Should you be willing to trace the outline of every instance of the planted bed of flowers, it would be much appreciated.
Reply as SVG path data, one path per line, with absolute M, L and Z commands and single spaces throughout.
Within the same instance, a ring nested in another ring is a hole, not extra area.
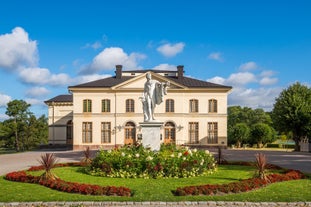
M 215 160 L 212 154 L 208 151 L 202 151 L 174 145 L 162 145 L 161 149 L 158 152 L 147 149 L 140 145 L 135 146 L 125 146 L 117 149 L 106 151 L 100 150 L 92 161 L 90 167 L 88 168 L 88 172 L 93 175 L 120 178 L 167 178 L 171 177 L 176 178 L 181 178 L 192 177 L 211 173 L 216 170 Z
M 47 187 L 53 189 L 64 192 L 73 193 L 77 193 L 89 195 L 94 195 L 117 196 L 131 196 L 131 191 L 129 188 L 123 187 L 107 186 L 103 186 L 87 184 L 73 182 L 69 182 L 62 180 L 58 178 L 53 180 L 46 180 L 40 179 L 40 176 L 35 176 L 27 174 L 26 171 L 19 171 L 15 172 L 8 173 L 5 177 L 5 179 L 12 181 L 18 182 L 31 183 L 39 184 Z M 30 167 L 30 171 L 42 170 L 42 165 L 37 167 Z M 57 167 L 68 166 L 78 166 L 79 163 L 75 164 L 62 164 Z
M 285 181 L 301 179 L 306 177 L 299 171 L 295 170 L 288 170 L 283 174 L 271 174 L 267 175 L 267 179 L 255 178 L 251 178 L 237 182 L 234 182 L 226 184 L 214 185 L 210 184 L 197 186 L 189 186 L 178 188 L 174 191 L 172 191 L 174 195 L 178 196 L 201 195 L 215 195 L 231 193 L 237 193 L 244 192 L 260 188 L 272 183 L 280 182 Z

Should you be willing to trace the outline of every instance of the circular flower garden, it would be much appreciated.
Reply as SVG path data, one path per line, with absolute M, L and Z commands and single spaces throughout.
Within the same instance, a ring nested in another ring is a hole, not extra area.
M 194 149 L 190 149 L 187 147 L 177 147 L 173 145 L 163 145 L 160 151 L 152 151 L 140 145 L 136 146 L 126 146 L 116 149 L 107 151 L 103 150 L 100 150 L 92 161 L 90 166 L 88 167 L 87 172 L 93 175 L 118 178 L 183 178 L 209 174 L 216 170 L 216 165 L 214 157 L 208 150 L 202 151 Z

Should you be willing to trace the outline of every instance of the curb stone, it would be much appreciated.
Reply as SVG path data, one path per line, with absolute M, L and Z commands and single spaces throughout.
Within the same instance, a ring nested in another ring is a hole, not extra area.
M 222 206 L 231 207 L 238 207 L 242 206 L 251 207 L 264 206 L 283 207 L 311 207 L 311 202 L 235 202 L 215 201 L 199 201 L 169 202 L 160 202 L 162 201 L 154 202 L 147 202 L 149 201 L 141 202 L 130 202 L 132 201 L 124 202 L 95 202 L 90 201 L 86 202 L 9 202 L 5 203 L 0 201 L 0 207 L 83 207 L 106 206 L 120 207 L 127 206 L 138 206 L 145 207 L 143 206 L 154 207 L 164 207 L 169 206 L 167 207 L 190 206 L 213 206 L 217 207 Z

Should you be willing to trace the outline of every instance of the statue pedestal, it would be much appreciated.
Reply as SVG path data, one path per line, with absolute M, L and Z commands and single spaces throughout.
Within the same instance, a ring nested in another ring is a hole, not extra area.
M 138 123 L 140 124 L 142 132 L 142 143 L 145 148 L 149 148 L 153 151 L 158 151 L 160 150 L 161 140 L 161 129 L 160 129 L 163 124 L 163 122 L 142 122 Z

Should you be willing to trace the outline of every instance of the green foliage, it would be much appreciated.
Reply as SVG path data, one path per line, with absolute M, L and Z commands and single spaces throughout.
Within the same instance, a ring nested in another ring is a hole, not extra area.
M 269 125 L 262 123 L 257 123 L 259 124 L 255 124 L 252 126 L 250 134 L 251 134 L 252 142 L 257 144 L 258 149 L 259 148 L 266 144 L 266 143 L 273 142 L 276 136 L 274 131 Z
M 272 120 L 269 113 L 264 111 L 263 109 L 252 109 L 248 107 L 232 106 L 228 108 L 228 143 L 237 145 L 238 148 L 242 144 L 252 144 L 253 140 L 250 133 L 250 127 L 251 129 L 254 124 L 262 123 L 268 125 L 272 128 Z M 273 129 L 270 130 L 274 131 Z
M 145 148 L 140 145 L 138 146 L 127 146 L 117 149 L 107 151 L 101 150 L 93 160 L 89 170 L 90 174 L 110 177 L 131 178 L 149 178 L 172 177 L 176 178 L 191 177 L 209 173 L 216 169 L 214 157 L 207 151 L 201 151 L 199 150 L 180 147 L 172 146 L 167 147 L 163 146 L 159 152 L 155 152 Z
M 43 115 L 38 118 L 33 115 L 29 110 L 30 104 L 28 104 L 22 100 L 14 100 L 8 103 L 6 114 L 10 117 L 10 118 L 2 122 L 0 126 L 0 137 L 5 143 L 5 148 L 13 148 L 17 151 L 23 151 L 28 150 L 34 148 L 40 144 L 43 144 L 47 142 L 48 134 L 48 129 L 47 118 Z
M 289 133 L 291 132 L 296 145 L 296 150 L 299 150 L 299 142 L 302 138 L 311 136 L 311 88 L 308 87 L 297 82 L 281 92 L 274 105 L 272 116 L 276 129 L 281 132 Z
M 230 131 L 231 134 L 230 135 L 231 139 L 236 143 L 236 145 L 238 148 L 242 146 L 240 145 L 243 143 L 247 143 L 250 134 L 250 130 L 249 127 L 245 124 L 247 123 L 239 123 L 235 125 L 234 125 Z

